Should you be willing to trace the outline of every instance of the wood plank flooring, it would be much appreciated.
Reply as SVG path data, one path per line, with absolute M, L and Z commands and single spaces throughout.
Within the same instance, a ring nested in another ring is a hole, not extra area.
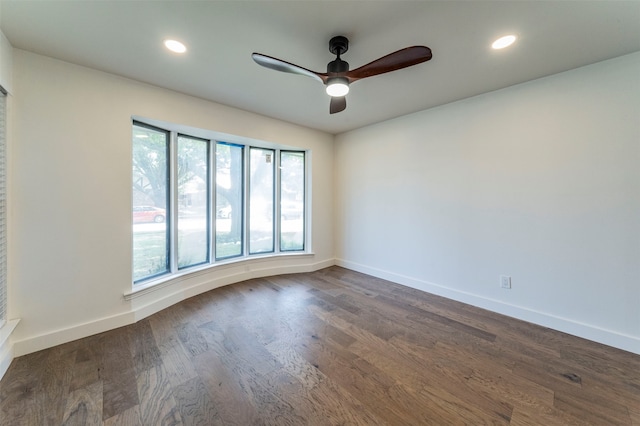
M 635 355 L 341 268 L 333 267 L 316 272 L 255 279 L 217 289 L 185 301 L 134 324 L 15 359 L 0 383 L 0 425 L 450 425 L 640 425 L 640 356 Z

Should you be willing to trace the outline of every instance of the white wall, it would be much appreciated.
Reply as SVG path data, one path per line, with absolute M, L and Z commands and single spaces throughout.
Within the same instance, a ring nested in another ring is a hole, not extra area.
M 341 265 L 638 353 L 640 353 L 640 52 L 356 130 L 337 137 L 335 150 L 336 212 L 336 257 Z M 512 290 L 499 289 L 500 274 L 512 276 Z
M 9 302 L 11 315 L 22 319 L 15 332 L 15 351 L 19 355 L 132 322 L 182 299 L 214 287 L 253 276 L 275 273 L 311 270 L 333 264 L 332 217 L 332 186 L 333 136 L 104 73 L 15 49 L 14 54 L 15 109 L 11 184 L 14 196 L 12 200 L 14 215 L 11 251 L 13 278 Z M 177 280 L 171 285 L 125 300 L 122 295 L 131 289 L 131 121 L 132 115 L 146 117 L 276 143 L 310 149 L 312 158 L 313 228 L 313 255 L 251 261 L 239 265 L 222 267 Z

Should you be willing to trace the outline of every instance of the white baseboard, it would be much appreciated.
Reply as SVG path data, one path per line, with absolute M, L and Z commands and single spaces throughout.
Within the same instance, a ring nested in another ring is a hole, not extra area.
M 567 318 L 560 317 L 520 306 L 514 305 L 446 287 L 429 282 L 341 259 L 336 259 L 335 264 L 342 267 L 384 279 L 423 291 L 468 304 L 494 312 L 563 332 L 579 337 L 627 351 L 640 355 L 640 338 L 623 334 L 586 324 Z
M 298 255 L 298 263 L 288 265 L 280 264 L 273 266 L 273 262 L 259 259 L 249 262 L 250 268 L 245 267 L 246 263 L 239 266 L 217 267 L 213 273 L 208 273 L 185 275 L 181 279 L 159 286 L 159 290 L 150 288 L 138 293 L 125 294 L 125 300 L 131 301 L 131 310 L 126 312 L 61 329 L 13 342 L 13 353 L 8 356 L 10 363 L 13 358 L 114 329 L 134 323 L 177 303 L 194 296 L 222 286 L 250 279 L 282 274 L 310 272 L 331 266 L 335 264 L 334 258 L 314 263 L 300 263 Z
M 18 357 L 79 339 L 127 325 L 133 323 L 135 317 L 132 312 L 125 312 L 125 313 L 98 319 L 88 322 L 34 336 L 14 342 L 14 356 Z

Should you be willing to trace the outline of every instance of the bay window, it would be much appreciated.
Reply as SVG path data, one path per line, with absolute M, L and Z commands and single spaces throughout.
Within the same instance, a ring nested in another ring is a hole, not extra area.
M 305 252 L 306 156 L 304 151 L 282 150 L 277 147 L 255 146 L 252 142 L 243 143 L 219 141 L 214 138 L 203 138 L 201 132 L 196 135 L 164 129 L 134 120 L 132 134 L 133 284 L 146 282 L 185 270 L 262 255 L 272 256 L 287 252 Z

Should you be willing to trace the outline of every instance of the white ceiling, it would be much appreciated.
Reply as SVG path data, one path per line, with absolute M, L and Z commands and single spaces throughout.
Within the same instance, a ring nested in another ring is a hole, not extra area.
M 171 89 L 202 98 L 335 134 L 370 124 L 640 50 L 640 1 L 267 1 L 56 1 L 0 0 L 0 28 L 14 47 Z M 329 99 L 320 83 L 306 77 L 278 72 L 258 66 L 251 59 L 251 52 L 263 53 L 317 71 L 326 71 L 326 64 L 335 58 L 328 50 L 328 40 L 335 35 L 346 35 L 350 41 L 349 51 L 342 56 L 353 69 L 396 50 L 413 45 L 426 45 L 433 50 L 433 59 L 426 63 L 354 83 L 347 98 L 348 107 L 344 112 L 329 115 Z M 502 51 L 493 51 L 489 46 L 496 37 L 515 32 L 519 37 L 517 44 Z M 168 53 L 161 44 L 164 38 L 175 38 L 187 44 L 188 52 L 184 56 Z

